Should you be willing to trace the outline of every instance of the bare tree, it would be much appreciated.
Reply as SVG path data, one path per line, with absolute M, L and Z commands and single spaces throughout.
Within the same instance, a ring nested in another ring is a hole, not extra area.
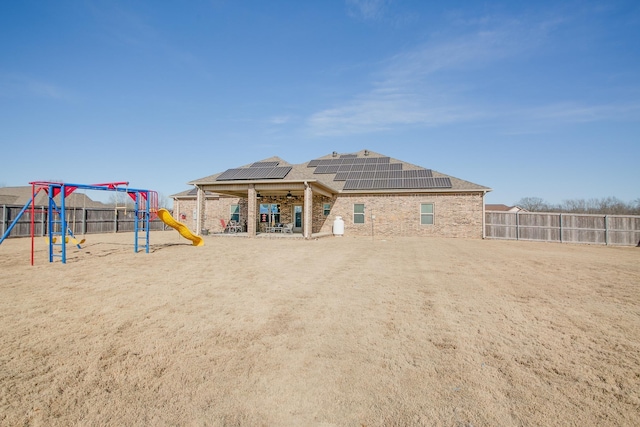
M 528 211 L 532 212 L 536 212 L 549 211 L 550 207 L 548 203 L 541 198 L 537 197 L 526 197 L 519 200 L 516 205 Z

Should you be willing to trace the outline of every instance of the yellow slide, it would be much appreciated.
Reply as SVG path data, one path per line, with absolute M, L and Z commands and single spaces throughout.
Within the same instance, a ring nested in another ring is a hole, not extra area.
M 204 246 L 204 241 L 201 237 L 196 235 L 192 233 L 186 225 L 182 223 L 175 220 L 170 213 L 165 209 L 159 209 L 157 213 L 159 218 L 167 225 L 177 230 L 181 236 L 187 239 L 192 241 L 194 246 Z

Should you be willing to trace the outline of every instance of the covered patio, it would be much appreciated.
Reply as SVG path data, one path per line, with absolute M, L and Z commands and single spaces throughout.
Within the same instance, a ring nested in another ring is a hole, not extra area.
M 196 233 L 200 235 L 202 230 L 205 193 L 210 192 L 240 199 L 246 201 L 246 216 L 238 214 L 242 228 L 241 232 L 228 234 L 243 235 L 249 237 L 263 237 L 300 238 L 309 239 L 314 238 L 313 227 L 313 218 L 314 196 L 334 197 L 336 191 L 321 183 L 313 180 L 248 180 L 218 181 L 194 183 L 197 189 L 196 218 Z M 278 224 L 292 224 L 292 233 L 284 233 Z

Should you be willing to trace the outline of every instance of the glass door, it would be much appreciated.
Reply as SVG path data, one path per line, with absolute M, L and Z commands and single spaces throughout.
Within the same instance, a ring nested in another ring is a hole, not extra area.
M 301 233 L 302 232 L 303 224 L 303 205 L 297 204 L 293 206 L 293 232 Z

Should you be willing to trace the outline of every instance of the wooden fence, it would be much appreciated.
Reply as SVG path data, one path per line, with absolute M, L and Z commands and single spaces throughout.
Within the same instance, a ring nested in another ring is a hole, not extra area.
M 69 229 L 76 235 L 104 233 L 133 232 L 135 227 L 135 213 L 133 209 L 97 208 L 66 208 L 66 215 Z M 6 205 L 0 205 L 0 236 L 2 236 L 24 206 Z M 8 237 L 31 237 L 31 210 L 29 207 L 15 225 Z M 43 236 L 47 234 L 48 220 L 47 207 L 36 207 L 34 215 L 35 236 Z M 165 224 L 157 218 L 150 222 L 149 230 L 165 230 Z M 142 227 L 142 221 L 138 225 Z
M 508 212 L 486 211 L 485 216 L 485 233 L 487 238 L 517 240 L 523 240 L 570 243 L 634 246 L 640 245 L 640 216 L 614 215 L 597 215 L 558 213 L 521 212 Z

